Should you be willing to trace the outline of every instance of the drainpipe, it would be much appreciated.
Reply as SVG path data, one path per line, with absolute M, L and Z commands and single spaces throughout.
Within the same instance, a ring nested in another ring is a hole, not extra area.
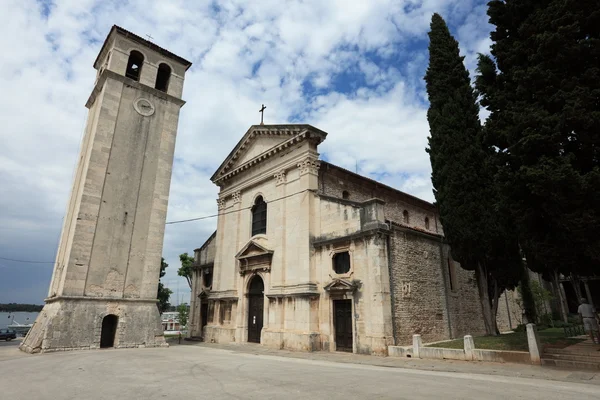
M 506 305 L 508 319 L 509 325 L 509 327 L 512 331 L 512 324 L 511 320 L 510 311 L 508 300 L 508 292 L 506 289 L 504 292 Z
M 395 308 L 394 310 L 395 303 L 394 299 L 395 293 L 394 289 L 395 289 L 393 276 L 392 272 L 391 249 L 391 235 L 394 234 L 391 222 L 389 223 L 390 229 L 390 233 L 387 237 L 386 242 L 387 245 L 388 271 L 390 286 L 391 315 L 392 321 L 393 343 L 395 347 L 396 343 L 396 339 L 397 335 L 396 328 L 396 323 Z
M 444 292 L 446 307 L 447 322 L 448 326 L 448 331 L 450 339 L 454 339 L 452 332 L 451 324 L 451 320 L 449 306 L 448 285 L 446 281 L 445 274 L 444 262 L 443 243 L 443 238 L 440 238 L 439 246 L 440 252 L 440 262 Z

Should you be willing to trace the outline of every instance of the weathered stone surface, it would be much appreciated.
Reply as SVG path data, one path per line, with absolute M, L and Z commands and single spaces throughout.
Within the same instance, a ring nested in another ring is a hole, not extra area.
M 192 291 L 192 336 L 204 336 L 205 341 L 224 342 L 244 342 L 248 341 L 249 315 L 248 287 L 252 278 L 259 276 L 264 283 L 263 328 L 259 339 L 264 346 L 309 351 L 318 350 L 337 351 L 334 305 L 337 300 L 349 300 L 351 305 L 350 320 L 353 352 L 387 356 L 389 345 L 410 343 L 412 335 L 419 332 L 427 342 L 483 332 L 483 324 L 473 273 L 462 269 L 451 260 L 436 210 L 432 204 L 319 160 L 317 147 L 327 134 L 309 125 L 253 125 L 211 179 L 221 187 L 217 201 L 219 213 L 216 233 L 197 251 L 197 264 Z M 252 208 L 260 195 L 267 204 L 267 232 L 252 236 Z M 336 272 L 333 267 L 335 255 L 346 252 L 350 261 L 347 271 Z M 202 327 L 202 304 L 207 315 L 206 326 Z M 211 285 L 204 284 L 206 273 L 213 275 Z
M 100 349 L 100 336 L 103 318 L 108 314 L 116 315 L 119 319 L 114 346 L 116 348 L 141 347 L 157 347 L 166 346 L 164 339 L 158 311 L 154 302 L 142 301 L 112 301 L 77 299 L 63 299 L 47 303 L 35 322 L 34 326 L 21 346 L 21 350 L 32 353 L 70 350 L 93 349 Z
M 170 87 L 166 94 L 154 88 L 158 63 L 165 62 L 173 67 L 172 83 L 176 81 L 178 72 L 182 84 L 183 75 L 189 64 L 176 64 L 186 61 L 118 27 L 113 27 L 95 64 L 98 74 L 95 86 L 88 101 L 89 115 L 62 233 L 46 305 L 21 346 L 24 351 L 39 352 L 99 348 L 103 318 L 109 314 L 118 317 L 114 347 L 165 346 L 156 299 L 172 163 L 179 110 L 183 103 L 179 86 Z M 144 55 L 139 82 L 125 76 L 129 53 L 135 49 Z

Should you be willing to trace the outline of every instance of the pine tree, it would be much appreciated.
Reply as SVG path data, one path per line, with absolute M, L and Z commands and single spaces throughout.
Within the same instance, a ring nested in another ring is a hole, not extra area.
M 430 104 L 428 115 L 430 134 L 428 151 L 432 167 L 432 180 L 445 236 L 450 244 L 453 258 L 461 263 L 462 268 L 475 271 L 486 329 L 489 334 L 497 334 L 496 315 L 499 296 L 505 288 L 513 288 L 518 281 L 520 262 L 517 243 L 508 220 L 502 215 L 502 211 L 494 201 L 497 196 L 494 178 L 496 167 L 496 159 L 494 151 L 484 143 L 475 93 L 471 86 L 468 72 L 459 53 L 458 43 L 452 36 L 443 18 L 435 13 L 432 18 L 429 44 L 430 59 L 429 66 L 425 77 Z
M 574 277 L 592 273 L 600 261 L 600 179 L 600 20 L 597 0 L 494 0 L 489 3 L 488 15 L 495 29 L 492 33 L 492 57 L 480 56 L 476 86 L 482 97 L 482 105 L 492 111 L 485 128 L 490 143 L 498 147 L 503 158 L 503 168 L 500 174 L 504 187 L 503 192 L 518 230 L 520 243 L 530 268 L 551 278 L 557 288 L 559 273 Z
M 158 298 L 157 306 L 160 313 L 168 311 L 171 306 L 169 302 L 169 299 L 172 292 L 169 288 L 165 287 L 162 282 L 159 281 L 157 293 L 157 300 Z M 162 278 L 166 273 L 166 268 L 169 266 L 161 256 L 161 262 L 160 273 L 159 278 Z
M 179 257 L 181 262 L 181 266 L 178 270 L 178 275 L 186 278 L 190 291 L 192 288 L 192 281 L 193 271 L 194 257 L 187 254 L 189 253 L 182 253 Z

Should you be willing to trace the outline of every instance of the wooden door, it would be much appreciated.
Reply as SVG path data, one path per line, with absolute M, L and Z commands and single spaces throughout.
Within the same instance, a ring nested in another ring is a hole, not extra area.
M 248 342 L 260 343 L 261 336 L 261 332 L 263 325 L 264 291 L 264 282 L 260 276 L 256 275 L 252 279 L 250 283 L 248 292 L 249 300 L 248 325 Z
M 334 317 L 335 335 L 336 349 L 339 351 L 345 351 L 352 352 L 353 350 L 352 317 L 352 307 L 351 300 L 334 300 Z
M 249 295 L 249 308 L 248 331 L 248 341 L 251 342 L 260 343 L 261 336 L 261 332 L 263 325 L 263 317 L 264 299 L 262 295 L 254 295 Z

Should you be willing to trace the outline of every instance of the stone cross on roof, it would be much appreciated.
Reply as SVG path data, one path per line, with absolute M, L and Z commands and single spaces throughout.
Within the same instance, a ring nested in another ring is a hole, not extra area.
M 263 103 L 262 106 L 260 110 L 259 111 L 261 114 L 261 121 L 260 125 L 264 125 L 263 120 L 264 115 L 264 111 L 266 108 L 266 107 Z

